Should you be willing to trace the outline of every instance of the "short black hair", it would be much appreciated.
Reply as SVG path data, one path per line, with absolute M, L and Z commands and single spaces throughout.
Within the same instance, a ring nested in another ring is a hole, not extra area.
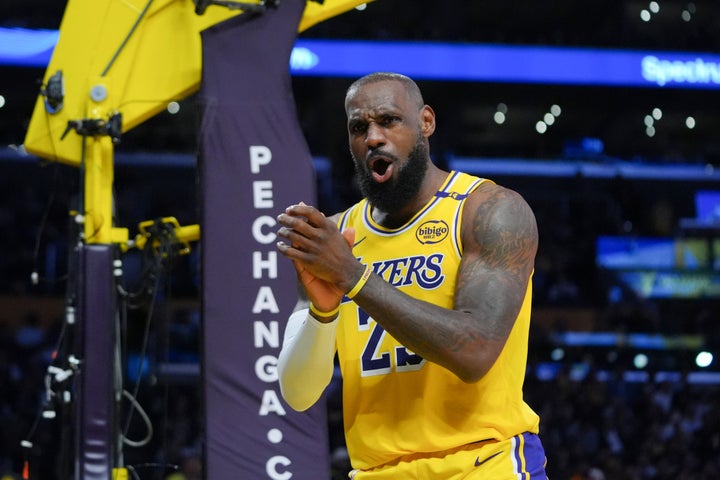
M 403 84 L 408 95 L 412 99 L 417 103 L 418 107 L 422 107 L 424 103 L 423 97 L 419 87 L 414 80 L 407 76 L 402 74 L 390 72 L 376 72 L 364 76 L 354 81 L 348 88 L 346 94 L 346 100 L 358 90 L 359 88 L 369 84 L 385 81 L 396 81 Z

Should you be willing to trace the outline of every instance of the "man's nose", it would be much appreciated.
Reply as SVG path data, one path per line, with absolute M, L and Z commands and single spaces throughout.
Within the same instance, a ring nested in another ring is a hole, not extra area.
M 385 138 L 383 130 L 379 125 L 373 122 L 369 124 L 367 129 L 366 136 L 366 142 L 369 148 L 376 148 L 385 144 Z

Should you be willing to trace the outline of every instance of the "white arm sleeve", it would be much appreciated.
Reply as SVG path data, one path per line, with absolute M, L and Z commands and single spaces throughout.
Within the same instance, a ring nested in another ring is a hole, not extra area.
M 309 310 L 305 308 L 292 313 L 288 320 L 283 340 L 283 344 L 278 359 L 277 368 L 281 394 L 289 406 L 298 411 L 304 411 L 313 405 L 320 397 L 332 378 L 336 345 L 337 319 L 329 323 L 322 323 L 309 315 Z

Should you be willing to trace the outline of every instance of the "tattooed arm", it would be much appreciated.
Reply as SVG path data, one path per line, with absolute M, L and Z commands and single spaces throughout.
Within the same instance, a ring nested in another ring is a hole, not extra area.
M 373 274 L 353 300 L 399 342 L 415 353 L 450 370 L 467 383 L 478 381 L 492 366 L 503 348 L 521 307 L 533 267 L 538 241 L 536 222 L 531 210 L 520 194 L 488 182 L 481 185 L 466 201 L 463 213 L 462 233 L 463 257 L 457 274 L 454 310 L 445 309 L 407 295 Z M 284 244 L 280 246 L 282 252 L 299 263 L 316 277 L 347 291 L 356 283 L 363 270 L 333 223 L 311 207 L 295 206 L 279 219 L 286 228 L 280 236 L 299 244 L 299 250 Z M 293 216 L 308 218 L 309 222 L 293 221 Z

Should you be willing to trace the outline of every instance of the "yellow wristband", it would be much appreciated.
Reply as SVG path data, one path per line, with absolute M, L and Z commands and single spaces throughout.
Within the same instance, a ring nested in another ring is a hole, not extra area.
M 337 315 L 340 309 L 340 305 L 328 312 L 324 312 L 318 309 L 314 304 L 310 303 L 310 307 L 309 308 L 312 313 L 319 317 L 324 318 L 329 318 L 333 317 Z
M 372 272 L 372 269 L 370 265 L 366 265 L 363 273 L 358 282 L 354 285 L 350 291 L 346 293 L 346 296 L 351 299 L 355 297 L 366 284 Z

